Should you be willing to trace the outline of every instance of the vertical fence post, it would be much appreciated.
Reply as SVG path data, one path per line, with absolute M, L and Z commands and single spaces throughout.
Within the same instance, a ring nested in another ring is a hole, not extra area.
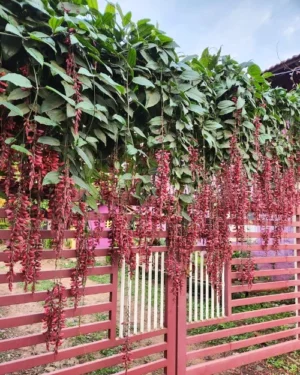
M 231 287 L 232 283 L 231 266 L 231 261 L 230 261 L 225 264 L 225 302 L 225 315 L 227 316 L 231 316 L 232 314 L 232 303 L 231 305 L 232 297 L 232 291 Z
M 177 313 L 176 308 L 176 296 L 173 295 L 172 290 L 172 281 L 170 277 L 166 274 L 165 285 L 165 320 L 164 325 L 167 329 L 167 332 L 165 336 L 165 340 L 167 343 L 167 349 L 164 354 L 164 355 L 167 360 L 167 365 L 164 374 L 167 375 L 176 375 L 176 338 L 177 340 L 176 333 L 176 317 Z
M 178 295 L 177 300 L 177 335 L 176 339 L 177 345 L 176 351 L 177 365 L 177 375 L 182 375 L 186 374 L 186 360 L 187 346 L 186 342 L 187 332 L 187 325 L 186 321 L 187 313 L 187 305 L 186 301 L 187 291 L 187 278 L 184 274 L 182 282 L 182 288 Z M 195 310 L 197 310 L 199 306 L 195 306 Z
M 295 218 L 296 222 L 300 222 L 299 207 L 297 207 L 296 210 L 294 218 Z M 297 258 L 297 260 L 295 263 L 297 270 L 299 273 L 300 267 L 300 262 Z M 294 252 L 294 256 L 295 254 L 298 258 L 300 255 L 300 250 L 298 249 L 297 248 Z M 295 232 L 298 233 L 300 233 L 300 227 L 297 223 Z M 295 291 L 299 293 L 300 291 L 300 285 L 296 285 L 298 286 L 295 286 Z M 297 297 L 296 296 L 295 301 L 296 305 L 299 306 L 299 298 Z M 295 240 L 296 245 L 299 245 L 300 243 L 300 238 L 296 238 L 296 242 Z M 300 274 L 298 273 L 295 275 L 296 279 L 296 280 L 300 280 Z M 299 316 L 300 314 L 300 310 L 296 310 L 296 316 Z M 297 334 L 295 339 L 299 339 L 299 334 Z M 300 326 L 299 321 L 297 324 L 297 328 L 299 328 Z
M 111 323 L 111 327 L 109 331 L 109 339 L 114 341 L 116 339 L 117 319 L 117 310 L 118 288 L 118 264 L 113 259 L 113 257 L 111 257 L 112 272 L 110 276 L 110 282 L 112 285 L 112 290 L 110 293 L 110 301 L 112 305 L 109 315 L 109 318 Z

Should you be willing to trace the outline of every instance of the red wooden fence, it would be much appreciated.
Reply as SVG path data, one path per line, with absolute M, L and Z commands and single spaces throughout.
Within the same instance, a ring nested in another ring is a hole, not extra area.
M 300 230 L 300 220 L 298 215 L 291 225 L 296 229 L 294 233 L 284 233 L 285 238 L 295 238 L 295 244 L 279 246 L 281 250 L 294 250 L 294 256 L 280 255 L 254 258 L 255 264 L 291 262 L 295 263 L 295 267 L 269 270 L 256 270 L 254 283 L 251 289 L 238 281 L 239 273 L 237 268 L 246 258 L 234 258 L 230 264 L 226 265 L 225 280 L 225 316 L 218 318 L 187 322 L 187 294 L 185 287 L 176 299 L 171 292 L 171 281 L 165 276 L 165 312 L 164 327 L 130 336 L 131 352 L 131 364 L 127 374 L 209 375 L 266 358 L 299 349 L 300 319 L 298 315 L 300 291 Z M 46 296 L 46 290 L 39 290 L 34 293 L 21 291 L 22 274 L 16 273 L 13 293 L 8 292 L 4 262 L 7 258 L 7 254 L 0 250 L 0 316 L 0 375 L 9 374 L 42 374 L 47 373 L 64 375 L 85 374 L 107 368 L 106 374 L 125 374 L 122 368 L 123 354 L 120 347 L 125 341 L 124 337 L 119 339 L 117 329 L 117 316 L 119 307 L 118 288 L 118 269 L 116 265 L 105 264 L 104 259 L 109 253 L 109 249 L 96 249 L 96 256 L 100 264 L 89 270 L 89 276 L 98 278 L 98 283 L 88 283 L 85 289 L 85 298 L 75 311 L 70 300 L 66 310 L 67 326 L 64 330 L 65 342 L 57 354 L 46 351 L 43 330 L 41 323 L 43 316 L 43 302 Z M 43 266 L 40 278 L 40 285 L 53 278 L 60 279 L 67 287 L 76 250 L 70 249 L 63 250 L 63 259 L 56 270 L 54 266 L 54 251 L 45 249 L 42 254 Z M 252 251 L 259 250 L 261 246 L 255 244 L 233 245 L 236 251 Z M 272 275 L 290 275 L 291 279 L 283 281 L 272 281 Z M 0 230 L 0 239 L 5 240 L 10 236 L 10 230 Z M 52 238 L 51 231 L 42 230 L 43 239 Z M 74 231 L 66 231 L 65 238 L 74 238 Z M 165 251 L 166 247 L 153 247 L 152 252 Z M 256 232 L 249 232 L 248 238 L 256 238 L 260 234 Z M 194 251 L 204 251 L 205 247 L 197 246 Z M 166 233 L 160 232 L 157 237 L 166 237 Z M 0 209 L 0 217 L 5 217 L 4 211 Z M 97 214 L 91 214 L 90 218 L 97 218 Z M 66 289 L 70 298 L 70 288 Z M 103 236 L 107 236 L 107 232 L 103 232 Z

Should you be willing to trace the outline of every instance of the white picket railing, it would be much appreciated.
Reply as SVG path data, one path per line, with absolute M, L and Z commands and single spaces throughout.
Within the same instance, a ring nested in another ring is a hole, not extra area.
M 224 268 L 222 272 L 222 288 L 219 296 L 210 283 L 208 275 L 206 271 L 205 262 L 204 251 L 197 251 L 191 254 L 190 262 L 188 286 L 188 322 L 196 322 L 225 316 L 225 285 Z
M 129 334 L 135 334 L 153 331 L 157 329 L 164 328 L 164 298 L 165 279 L 164 275 L 165 263 L 165 252 L 156 252 L 150 255 L 148 270 L 146 272 L 146 265 L 140 262 L 140 256 L 136 253 L 136 266 L 134 274 L 130 277 L 129 269 L 124 260 L 122 263 L 120 278 L 118 306 L 119 305 L 118 319 L 119 337 L 124 337 L 125 331 L 124 322 L 130 322 L 127 328 Z

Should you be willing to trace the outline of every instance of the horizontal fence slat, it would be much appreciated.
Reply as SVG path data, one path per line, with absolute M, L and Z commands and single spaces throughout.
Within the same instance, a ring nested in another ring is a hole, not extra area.
M 71 269 L 59 269 L 57 270 L 52 270 L 42 271 L 40 272 L 38 280 L 47 280 L 52 279 L 67 278 L 71 277 L 73 270 Z M 99 267 L 89 267 L 87 270 L 87 274 L 88 276 L 95 275 L 100 275 L 111 274 L 112 272 L 112 267 L 110 266 L 101 266 Z M 22 273 L 16 273 L 14 277 L 13 282 L 21 282 L 23 281 L 23 277 Z M 0 283 L 7 283 L 7 275 L 5 274 L 0 274 Z
M 30 303 L 44 301 L 47 295 L 47 291 L 42 291 L 33 293 L 29 292 L 25 293 L 4 295 L 0 296 L 0 305 L 1 307 L 5 306 Z M 100 285 L 86 286 L 84 289 L 84 295 L 90 295 L 106 293 L 112 292 L 112 284 L 104 284 Z M 66 287 L 66 293 L 67 297 L 71 297 L 71 289 Z M 83 291 L 83 287 L 78 290 Z
M 211 347 L 204 348 L 192 351 L 187 353 L 187 360 L 191 360 L 205 357 L 206 356 L 211 356 L 222 353 L 236 350 L 251 346 L 260 344 L 275 340 L 277 340 L 294 336 L 300 333 L 300 328 L 292 329 L 273 333 L 238 341 L 231 342 Z
M 20 371 L 29 369 L 37 366 L 41 366 L 53 362 L 60 361 L 64 360 L 84 354 L 88 354 L 105 349 L 109 349 L 124 344 L 125 339 L 112 340 L 106 339 L 101 340 L 64 349 L 60 349 L 56 355 L 53 351 L 37 355 L 32 356 L 25 358 L 21 358 L 10 362 L 0 363 L 0 375 L 7 375 L 7 373 Z M 155 337 L 164 335 L 167 333 L 167 329 L 162 329 L 160 330 L 146 333 L 133 336 L 136 343 L 137 342 L 143 340 L 150 339 Z
M 74 367 L 54 371 L 50 374 L 55 375 L 79 375 L 105 368 L 114 366 L 123 363 L 123 359 L 124 353 L 119 353 L 121 354 L 114 355 L 107 358 L 103 358 L 93 361 L 73 366 Z M 167 349 L 167 343 L 160 343 L 156 344 L 150 346 L 137 349 L 130 351 L 130 356 L 132 360 L 135 360 L 141 358 L 161 352 Z
M 41 252 L 41 259 L 46 260 L 56 259 L 56 255 L 54 251 L 53 250 L 43 249 Z M 64 249 L 61 254 L 61 258 L 64 259 L 76 258 L 76 250 L 74 249 Z M 95 257 L 100 257 L 110 255 L 110 249 L 106 248 L 108 249 L 95 249 Z M 0 261 L 4 262 L 8 262 L 9 253 L 7 251 L 3 251 L 1 252 L 0 253 Z
M 284 268 L 280 269 L 272 269 L 260 270 L 256 270 L 253 272 L 253 276 L 256 277 L 272 276 L 281 275 L 293 275 L 298 274 L 300 273 L 300 269 L 292 268 Z M 241 277 L 241 272 L 231 272 L 232 279 L 237 279 Z
M 31 335 L 6 339 L 0 341 L 0 351 L 6 351 L 34 345 L 40 344 L 45 342 L 45 336 L 43 332 L 39 334 L 33 334 Z M 80 326 L 65 328 L 62 330 L 64 338 L 66 338 L 83 335 L 100 331 L 102 331 L 113 328 L 112 327 L 111 321 L 105 321 L 99 322 L 94 323 L 86 324 Z
M 295 262 L 300 261 L 300 256 L 268 256 L 264 257 L 253 257 L 251 258 L 254 264 L 263 264 L 268 263 L 266 264 L 273 263 L 291 263 Z M 245 262 L 247 262 L 248 258 L 233 258 L 231 261 L 231 265 L 239 265 Z M 295 249 L 293 245 L 293 250 Z
M 249 291 L 254 292 L 252 291 L 257 291 L 272 290 L 290 288 L 288 287 L 296 286 L 300 285 L 300 280 L 288 280 L 286 281 L 269 282 L 263 283 L 253 283 L 252 286 L 245 285 L 231 286 L 231 292 L 234 293 Z
M 291 317 L 287 318 L 273 320 L 271 321 L 258 323 L 247 325 L 211 332 L 200 334 L 193 336 L 189 336 L 187 339 L 187 343 L 188 345 L 210 341 L 236 335 L 263 330 L 280 326 L 284 325 L 288 325 L 296 323 L 300 321 L 300 316 Z
M 22 326 L 41 322 L 44 316 L 43 312 L 39 313 L 25 315 L 0 318 L 0 329 L 4 329 Z M 100 304 L 80 306 L 74 309 L 74 307 L 65 309 L 64 312 L 66 318 L 81 316 L 98 313 L 102 312 L 111 311 L 112 307 L 113 307 L 112 303 L 98 303 Z
M 248 352 L 238 354 L 224 358 L 219 358 L 216 360 L 206 362 L 191 366 L 187 368 L 186 373 L 188 375 L 213 375 L 223 371 L 245 365 L 254 362 L 260 361 L 265 359 L 271 357 L 291 352 L 300 349 L 300 340 L 292 340 L 287 342 L 272 345 L 268 347 L 255 350 Z
M 123 371 L 117 373 L 114 375 L 134 375 L 149 374 L 153 374 L 154 371 L 167 367 L 168 363 L 168 359 L 158 359 L 160 360 L 153 361 L 150 363 L 137 366 L 139 367 L 129 369 L 125 372 Z
M 231 302 L 232 307 L 244 306 L 254 304 L 256 304 L 268 302 L 281 301 L 290 299 L 299 298 L 300 296 L 300 292 L 292 292 L 288 293 L 283 293 L 275 294 L 245 298 L 233 299 Z
M 286 305 L 275 307 L 267 308 L 251 311 L 247 311 L 239 313 L 235 313 L 230 316 L 202 321 L 189 323 L 187 325 L 187 330 L 216 325 L 229 322 L 233 322 L 242 320 L 249 319 L 266 316 L 280 314 L 280 313 L 291 312 L 300 310 L 300 304 L 295 304 L 291 305 Z

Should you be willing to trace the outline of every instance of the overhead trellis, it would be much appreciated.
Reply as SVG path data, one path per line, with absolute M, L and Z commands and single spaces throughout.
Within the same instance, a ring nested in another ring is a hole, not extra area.
M 87 268 L 94 263 L 93 251 L 100 231 L 90 231 L 87 224 L 87 211 L 96 209 L 100 203 L 108 204 L 112 222 L 112 251 L 134 268 L 132 246 L 137 245 L 144 261 L 148 262 L 150 248 L 156 241 L 155 232 L 165 225 L 168 229 L 168 244 L 167 272 L 174 282 L 174 291 L 178 292 L 187 269 L 192 248 L 199 239 L 206 243 L 208 271 L 214 286 L 218 289 L 221 282 L 220 270 L 232 254 L 229 238 L 229 223 L 235 226 L 239 243 L 245 240 L 244 223 L 250 210 L 262 228 L 263 246 L 267 248 L 269 241 L 278 249 L 283 229 L 299 201 L 297 160 L 299 148 L 299 89 L 288 92 L 280 88 L 273 89 L 268 82 L 271 73 L 264 73 L 253 63 L 239 64 L 229 56 L 211 55 L 207 49 L 199 56 L 178 57 L 176 42 L 146 19 L 133 23 L 131 12 L 124 14 L 118 5 L 108 4 L 102 13 L 95 0 L 75 0 L 68 2 L 53 0 L 0 0 L 1 67 L 0 72 L 0 152 L 1 194 L 7 201 L 6 209 L 12 232 L 7 248 L 9 288 L 13 287 L 15 263 L 21 261 L 25 288 L 34 287 L 39 275 L 42 244 L 39 229 L 44 219 L 52 219 L 52 230 L 55 234 L 53 244 L 57 259 L 61 258 L 64 231 L 72 225 L 77 228 L 77 265 L 72 275 L 72 291 L 76 308 L 85 284 Z M 48 297 L 46 307 L 47 340 L 57 349 L 61 340 L 60 332 L 51 327 L 52 322 L 63 318 L 64 288 L 57 282 Z M 251 283 L 253 268 L 250 259 L 246 268 L 241 270 L 244 280 Z M 128 205 L 134 203 L 138 206 L 132 220 L 128 215 Z

